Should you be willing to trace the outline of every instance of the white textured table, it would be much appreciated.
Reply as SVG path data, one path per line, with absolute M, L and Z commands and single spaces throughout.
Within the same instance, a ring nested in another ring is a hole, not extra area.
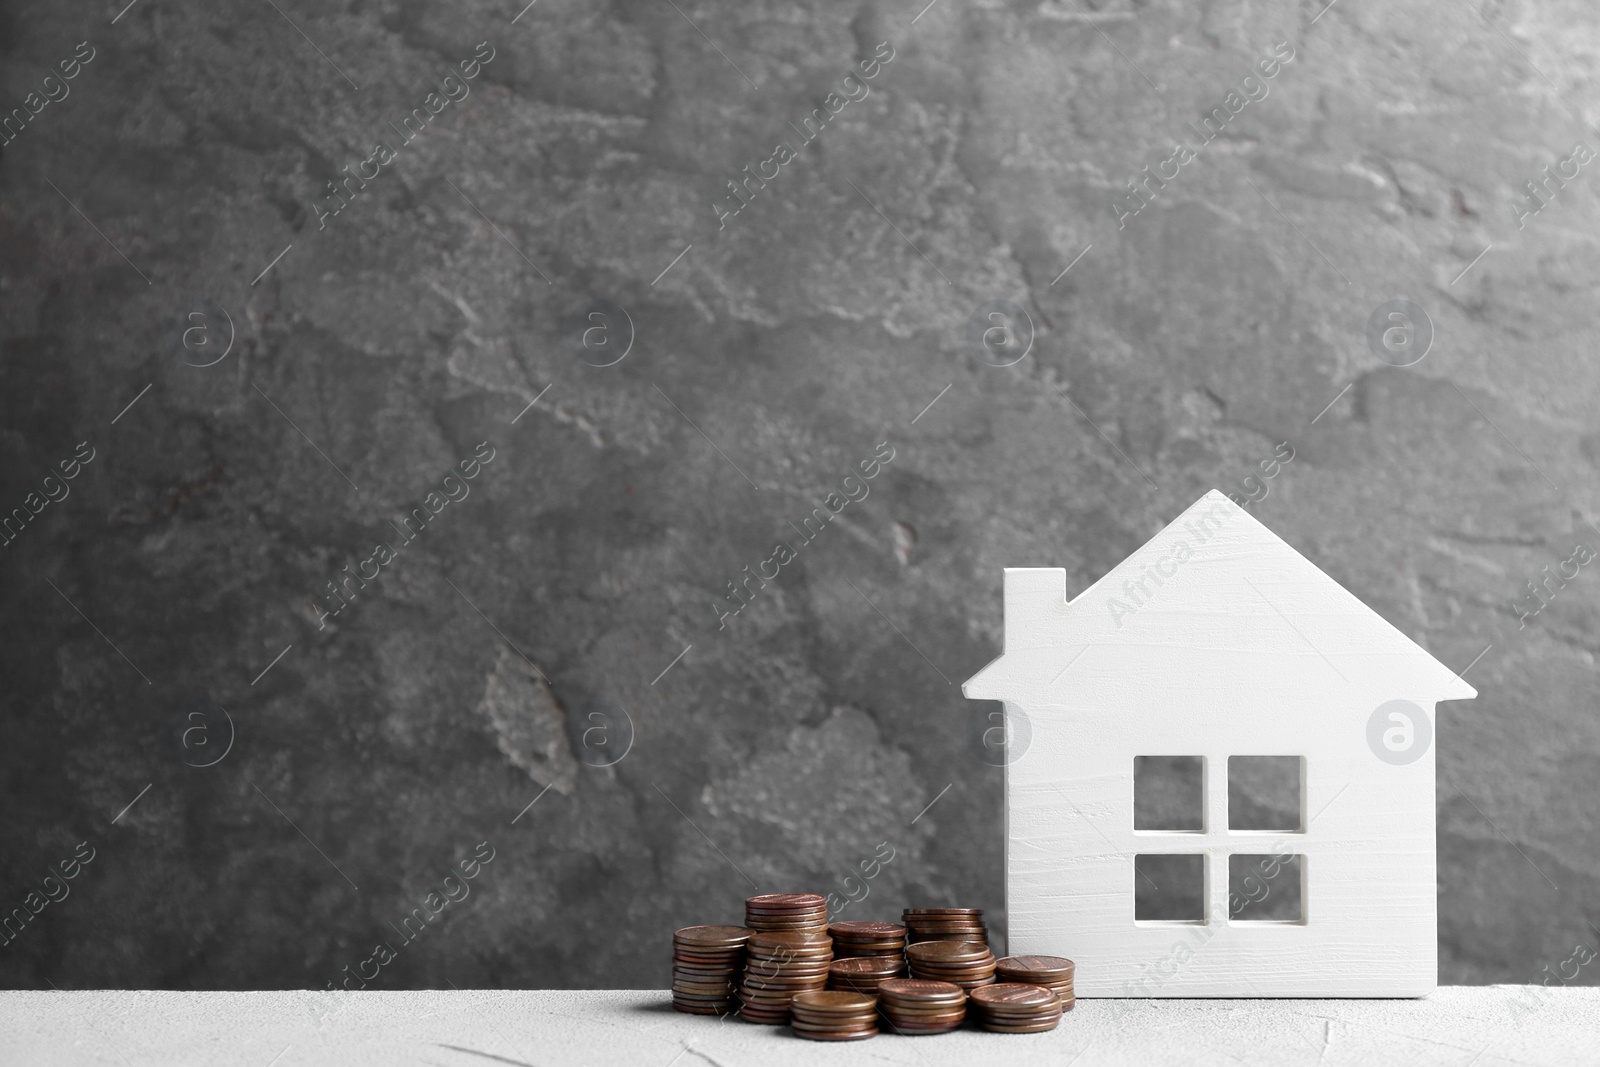
M 1445 989 L 1418 1001 L 1283 1000 L 1279 1001 L 1080 1001 L 1055 1032 L 1039 1035 L 1000 1035 L 968 1030 L 925 1037 L 880 1036 L 863 1042 L 829 1044 L 804 1041 L 776 1028 L 675 1013 L 665 991 L 474 991 L 368 992 L 316 997 L 310 993 L 0 992 L 0 1063 L 8 1067 L 65 1064 L 171 1067 L 188 1064 L 253 1067 L 434 1065 L 438 1067 L 517 1065 L 617 1064 L 626 1067 L 759 1067 L 819 1063 L 882 1063 L 924 1067 L 993 1062 L 1007 1067 L 1192 1064 L 1245 1065 L 1402 1063 L 1486 1067 L 1501 1064 L 1600 1064 L 1600 988 L 1543 990 L 1501 986 Z

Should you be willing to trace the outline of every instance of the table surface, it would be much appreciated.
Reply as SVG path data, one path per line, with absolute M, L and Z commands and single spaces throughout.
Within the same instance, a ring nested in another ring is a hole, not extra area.
M 761 1067 L 821 1063 L 888 1063 L 920 1067 L 995 1062 L 1007 1067 L 1190 1064 L 1432 1064 L 1477 1067 L 1600 1063 L 1600 988 L 1494 987 L 1447 987 L 1422 1000 L 1081 1000 L 1056 1031 L 1037 1035 L 1000 1035 L 965 1029 L 938 1036 L 903 1037 L 887 1033 L 859 1043 L 821 1043 L 797 1039 L 786 1029 L 676 1013 L 665 991 L 527 991 L 467 990 L 353 993 L 96 991 L 0 993 L 0 1063 L 7 1065 L 103 1064 L 135 1067 L 195 1064 L 259 1067 L 432 1065 L 436 1067 L 515 1065 L 617 1064 L 629 1067 Z

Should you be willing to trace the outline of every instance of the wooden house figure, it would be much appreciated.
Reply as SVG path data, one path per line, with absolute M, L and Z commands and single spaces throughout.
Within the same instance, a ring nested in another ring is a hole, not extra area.
M 1077 961 L 1076 994 L 1089 997 L 1412 997 L 1431 992 L 1437 979 L 1434 722 L 1436 701 L 1473 698 L 1475 690 L 1230 500 L 1213 490 L 1112 571 L 1068 601 L 1062 569 L 1007 568 L 1004 573 L 1004 653 L 963 684 L 967 698 L 1001 701 L 1012 746 L 1005 765 L 1006 893 L 1010 953 L 1064 955 Z M 1265 767 L 1287 796 L 1274 807 L 1246 791 L 1242 779 Z M 1151 809 L 1188 790 L 1193 816 Z M 1148 772 L 1156 767 L 1173 771 L 1158 783 Z

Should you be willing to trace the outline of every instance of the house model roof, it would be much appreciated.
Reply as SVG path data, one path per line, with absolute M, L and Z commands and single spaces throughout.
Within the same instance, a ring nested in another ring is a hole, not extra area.
M 967 698 L 1071 705 L 1073 692 L 1137 691 L 1142 700 L 1181 701 L 1199 685 L 1255 695 L 1265 686 L 1290 707 L 1298 691 L 1339 687 L 1428 703 L 1477 696 L 1472 687 L 1219 491 L 1211 491 L 1113 570 L 1068 602 L 1063 569 L 1006 568 L 1004 653 L 962 685 Z M 1371 711 L 1352 702 L 1352 714 Z

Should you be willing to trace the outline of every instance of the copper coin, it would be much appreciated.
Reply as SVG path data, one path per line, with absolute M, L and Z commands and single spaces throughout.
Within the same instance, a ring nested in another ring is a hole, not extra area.
M 766 910 L 781 911 L 808 910 L 826 907 L 826 899 L 820 895 L 807 893 L 778 893 L 758 895 L 746 899 L 746 910 Z
M 1020 975 L 1025 974 L 1034 979 L 1050 979 L 1069 978 L 1074 974 L 1075 965 L 1072 960 L 1060 957 L 1035 955 L 1009 956 L 998 961 L 1000 966 L 1009 972 Z
M 742 972 L 747 976 L 758 978 L 766 978 L 788 976 L 826 976 L 832 963 L 826 956 L 816 960 L 766 961 L 762 960 L 752 961 Z
M 824 989 L 826 982 L 826 974 L 814 975 L 780 976 L 773 978 L 745 978 L 742 982 L 742 988 L 754 991 L 767 990 Z
M 831 949 L 832 939 L 824 932 L 799 931 L 793 932 L 761 931 L 752 935 L 746 947 L 754 950 L 773 951 L 786 949 L 811 951 Z
M 746 918 L 755 920 L 768 924 L 797 924 L 821 922 L 826 925 L 827 912 L 824 908 L 813 911 L 778 913 L 756 912 L 748 912 Z
M 1060 1022 L 1062 1012 L 1057 1009 L 1047 1013 L 1032 1015 L 1019 1015 L 1013 1016 L 985 1014 L 975 1014 L 972 1019 L 980 1025 L 986 1027 L 1016 1027 L 1051 1026 Z
M 791 1000 L 790 1009 L 795 1020 L 811 1026 L 842 1028 L 855 1025 L 872 1025 L 877 1017 L 876 1009 L 869 1009 L 864 1012 L 850 1014 L 836 1013 L 816 1013 L 797 1008 Z
M 677 929 L 672 937 L 676 944 L 705 948 L 733 948 L 743 945 L 752 932 L 749 928 L 729 925 L 702 925 Z
M 740 988 L 752 994 L 768 993 L 773 994 L 826 989 L 826 976 L 802 976 L 797 978 L 792 978 L 745 980 L 741 983 Z
M 732 958 L 715 959 L 698 957 L 687 957 L 675 955 L 672 960 L 672 966 L 706 970 L 729 970 L 738 971 L 744 964 L 745 958 L 742 952 L 739 956 Z
M 755 953 L 745 963 L 745 970 L 768 973 L 786 968 L 798 969 L 809 968 L 820 968 L 825 970 L 832 961 L 832 953 L 826 950 L 819 952 L 808 950 L 802 954 L 786 950 L 781 950 L 774 954 Z
M 814 1023 L 795 1017 L 790 1019 L 790 1025 L 796 1034 L 801 1036 L 822 1035 L 840 1035 L 858 1033 L 874 1034 L 878 1032 L 876 1023 L 870 1019 L 863 1022 L 854 1021 L 839 1025 Z
M 674 991 L 673 996 L 674 1002 L 698 1006 L 728 1006 L 737 1007 L 739 1003 L 736 997 L 728 996 L 721 996 L 702 994 L 687 994 Z
M 903 936 L 905 932 L 904 927 L 893 923 L 878 921 L 847 921 L 830 924 L 830 932 L 836 936 L 843 935 L 847 937 L 874 940 L 885 940 Z
M 799 983 L 810 983 L 821 989 L 830 973 L 824 968 L 813 970 L 784 970 L 773 973 L 769 972 L 760 973 L 746 972 L 741 981 L 753 987 Z
M 791 989 L 741 989 L 737 995 L 740 1000 L 748 1005 L 787 1008 L 789 1002 L 796 993 L 807 991 L 806 987 Z
M 958 986 L 943 982 L 914 979 L 892 979 L 880 984 L 879 994 L 884 1000 L 908 1004 L 926 1005 L 952 1003 L 964 1004 L 966 997 L 965 991 Z
M 827 975 L 832 962 L 827 956 L 816 959 L 779 961 L 780 960 L 753 960 L 742 972 L 748 976 L 762 977 L 811 974 Z
M 977 942 L 953 941 L 928 941 L 908 946 L 906 952 L 908 958 L 914 964 L 918 962 L 943 963 L 978 961 L 992 961 L 993 957 L 987 945 Z
M 875 1027 L 864 1029 L 838 1032 L 828 1031 L 812 1031 L 804 1028 L 796 1029 L 791 1023 L 791 1028 L 795 1035 L 809 1040 L 832 1041 L 848 1041 L 861 1040 L 877 1036 L 880 1031 Z
M 938 1011 L 927 1010 L 915 1012 L 885 1011 L 883 1015 L 898 1026 L 915 1026 L 938 1025 L 953 1022 L 958 1022 L 965 1018 L 966 1012 L 963 1007 Z
M 904 954 L 846 957 L 835 958 L 831 963 L 834 967 L 847 972 L 862 972 L 877 971 L 892 967 L 905 965 Z
M 982 1010 L 974 1012 L 974 1017 L 1001 1024 L 1023 1024 L 1036 1022 L 1051 1018 L 1059 1018 L 1062 1013 L 1059 1003 L 1054 1003 L 1041 1009 L 1027 1010 Z
M 999 983 L 974 991 L 969 995 L 974 1004 L 986 1007 L 1051 1009 L 1059 1006 L 1059 1000 L 1054 993 L 1040 986 L 1017 983 Z
M 967 973 L 945 970 L 926 970 L 913 966 L 911 970 L 911 977 L 925 980 L 946 982 L 964 986 L 969 983 L 991 984 L 994 979 L 993 973 L 975 972 Z
M 998 1024 L 980 1020 L 979 1025 L 981 1029 L 991 1032 L 1002 1033 L 1035 1033 L 1046 1032 L 1057 1028 L 1059 1021 L 1059 1017 L 1032 1023 L 1013 1025 Z
M 962 1018 L 950 1022 L 928 1025 L 906 1025 L 895 1023 L 891 1024 L 891 1031 L 901 1036 L 914 1036 L 943 1033 L 958 1029 L 965 1022 Z
M 819 955 L 775 957 L 768 958 L 756 957 L 748 961 L 744 969 L 748 972 L 763 974 L 780 973 L 785 970 L 797 971 L 802 970 L 819 969 L 825 971 L 832 961 L 830 952 Z
M 818 991 L 803 994 L 796 998 L 796 1002 L 803 1010 L 821 1012 L 855 1013 L 863 1011 L 874 1011 L 876 1007 L 876 998 L 847 992 L 836 992 Z
M 981 915 L 985 911 L 979 907 L 908 907 L 901 910 L 901 915 Z

